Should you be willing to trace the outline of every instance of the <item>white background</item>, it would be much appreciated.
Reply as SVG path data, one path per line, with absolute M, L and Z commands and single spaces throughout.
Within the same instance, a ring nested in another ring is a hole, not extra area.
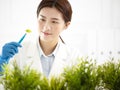
M 62 36 L 65 42 L 73 47 L 74 47 L 78 48 L 80 52 L 84 55 L 97 59 L 100 64 L 109 58 L 109 56 L 112 56 L 116 58 L 120 58 L 120 0 L 69 0 L 72 6 L 73 10 L 73 15 L 72 22 L 70 26 L 67 30 L 62 33 Z M 37 33 L 37 29 L 36 10 L 38 5 L 41 0 L 0 0 L 0 49 L 2 49 L 2 46 L 7 42 L 14 41 L 18 41 L 23 34 L 25 33 L 25 29 L 29 28 L 34 32 L 32 32 L 36 37 Z

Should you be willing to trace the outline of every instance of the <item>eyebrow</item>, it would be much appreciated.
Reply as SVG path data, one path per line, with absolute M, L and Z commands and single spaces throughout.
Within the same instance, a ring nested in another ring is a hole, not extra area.
M 50 18 L 53 20 L 60 20 L 57 18 Z M 40 15 L 41 17 L 46 18 L 44 15 Z

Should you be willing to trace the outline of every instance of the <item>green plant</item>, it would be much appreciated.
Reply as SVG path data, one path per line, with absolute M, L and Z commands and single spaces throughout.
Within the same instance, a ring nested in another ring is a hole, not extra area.
M 114 58 L 111 59 L 102 65 L 98 66 L 98 72 L 97 73 L 99 74 L 99 78 L 100 78 L 102 82 L 101 85 L 105 88 L 109 89 L 110 90 L 120 90 L 120 63 L 119 59 L 118 62 L 115 62 Z
M 52 77 L 50 80 L 50 86 L 49 90 L 67 90 L 66 86 L 65 85 L 65 81 L 63 77 L 59 77 L 55 78 L 57 77 Z
M 47 79 L 41 74 L 32 69 L 29 68 L 31 67 L 25 67 L 22 71 L 14 61 L 13 66 L 13 68 L 10 68 L 9 65 L 5 65 L 4 69 L 3 76 L 1 83 L 2 83 L 5 89 L 6 90 L 48 90 L 48 88 L 49 88 Z
M 0 81 L 3 85 L 5 89 L 6 90 L 120 90 L 120 61 L 119 59 L 116 63 L 114 59 L 112 59 L 109 61 L 108 61 L 102 65 L 97 66 L 95 60 L 87 58 L 79 58 L 77 64 L 72 66 L 73 67 L 66 67 L 64 71 L 65 72 L 61 74 L 60 77 L 52 77 L 49 79 L 48 79 L 40 73 L 35 70 L 31 69 L 30 66 L 26 66 L 24 69 L 20 69 L 20 68 L 15 61 L 13 64 L 13 65 L 12 69 L 9 65 L 4 65 L 3 68 L 3 72 L 1 73 L 2 77 L 2 79 L 0 79 Z M 99 89 L 102 88 L 104 89 Z
M 90 61 L 88 58 L 82 59 L 84 58 L 80 58 L 78 64 L 74 66 L 66 68 L 64 73 L 63 75 L 65 79 L 65 81 L 67 85 L 68 90 L 95 90 L 96 85 L 100 82 L 99 81 L 97 78 L 96 67 L 96 63 L 93 63 L 93 62 L 92 58 Z
M 43 74 L 37 72 L 36 70 L 30 69 L 30 66 L 27 67 L 27 65 L 24 69 L 20 69 L 20 68 L 15 61 L 13 64 L 13 69 L 12 67 L 11 69 L 9 65 L 5 65 L 3 66 L 4 72 L 2 72 L 3 76 L 1 82 L 3 85 L 5 90 L 66 90 L 65 83 L 64 79 L 63 79 L 59 77 L 60 78 L 56 77 L 58 78 L 54 77 L 51 77 L 51 79 L 48 79 L 42 75 Z

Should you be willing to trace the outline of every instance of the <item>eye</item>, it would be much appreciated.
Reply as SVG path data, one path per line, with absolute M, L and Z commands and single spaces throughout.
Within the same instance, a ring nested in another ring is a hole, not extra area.
M 52 23 L 57 24 L 59 22 L 55 21 L 52 21 Z
M 41 18 L 40 17 L 40 21 L 45 21 L 45 19 Z

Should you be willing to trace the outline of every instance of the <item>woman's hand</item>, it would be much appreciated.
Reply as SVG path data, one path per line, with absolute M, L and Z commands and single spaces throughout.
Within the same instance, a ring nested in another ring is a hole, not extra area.
M 8 42 L 10 43 L 6 43 L 2 48 L 2 52 L 1 59 L 6 60 L 7 61 L 17 53 L 18 53 L 18 47 L 23 47 L 19 44 L 21 43 L 15 42 Z

